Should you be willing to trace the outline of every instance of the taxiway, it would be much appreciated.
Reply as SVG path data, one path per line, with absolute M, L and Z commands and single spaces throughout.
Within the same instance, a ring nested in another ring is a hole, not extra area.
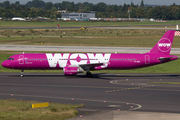
M 79 104 L 83 103 L 87 106 L 83 109 L 94 112 L 104 110 L 113 110 L 130 111 L 134 110 L 139 111 L 164 112 L 176 113 L 180 113 L 180 94 L 180 89 L 179 85 L 153 84 L 149 82 L 179 82 L 180 74 L 94 74 L 92 78 L 88 78 L 83 74 L 75 76 L 67 77 L 62 74 L 53 73 L 25 73 L 25 77 L 20 77 L 19 73 L 0 73 L 0 99 L 11 99 L 34 100 L 47 102 L 51 101 L 52 102 Z

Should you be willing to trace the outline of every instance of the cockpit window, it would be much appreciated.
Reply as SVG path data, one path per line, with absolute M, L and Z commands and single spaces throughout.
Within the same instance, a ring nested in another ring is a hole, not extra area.
M 14 58 L 8 58 L 8 60 L 14 60 Z

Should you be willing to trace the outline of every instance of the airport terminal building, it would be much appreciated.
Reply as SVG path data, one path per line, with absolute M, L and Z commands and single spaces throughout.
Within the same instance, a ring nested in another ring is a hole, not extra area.
M 89 20 L 91 18 L 95 18 L 95 13 L 93 12 L 88 12 L 84 13 L 61 13 L 61 17 L 62 19 L 67 18 L 72 19 L 85 20 Z

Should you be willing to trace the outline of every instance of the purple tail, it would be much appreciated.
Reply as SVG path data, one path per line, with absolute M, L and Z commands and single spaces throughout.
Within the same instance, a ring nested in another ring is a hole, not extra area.
M 170 30 L 168 31 L 164 34 L 164 35 L 158 42 L 148 53 L 155 54 L 160 54 L 169 55 L 171 50 L 171 47 L 172 45 L 175 32 L 175 30 Z

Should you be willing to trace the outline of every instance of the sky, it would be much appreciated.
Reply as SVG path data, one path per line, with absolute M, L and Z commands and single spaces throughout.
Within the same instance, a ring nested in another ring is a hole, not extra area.
M 135 4 L 139 4 L 140 6 L 141 0 L 42 0 L 45 2 L 49 2 L 58 3 L 58 2 L 62 3 L 62 1 L 67 1 L 76 3 L 81 2 L 81 3 L 86 2 L 87 2 L 91 3 L 96 4 L 100 2 L 103 2 L 107 4 L 112 4 L 123 5 L 124 3 L 129 4 L 131 3 L 131 1 Z M 174 2 L 176 5 L 180 5 L 180 0 L 143 0 L 144 2 L 144 4 L 155 5 L 172 5 Z M 32 0 L 7 0 L 9 1 L 12 3 L 15 3 L 16 1 L 20 1 L 20 4 L 25 4 L 29 1 L 33 1 Z M 1 2 L 8 1 L 6 0 L 1 0 L 0 1 Z

